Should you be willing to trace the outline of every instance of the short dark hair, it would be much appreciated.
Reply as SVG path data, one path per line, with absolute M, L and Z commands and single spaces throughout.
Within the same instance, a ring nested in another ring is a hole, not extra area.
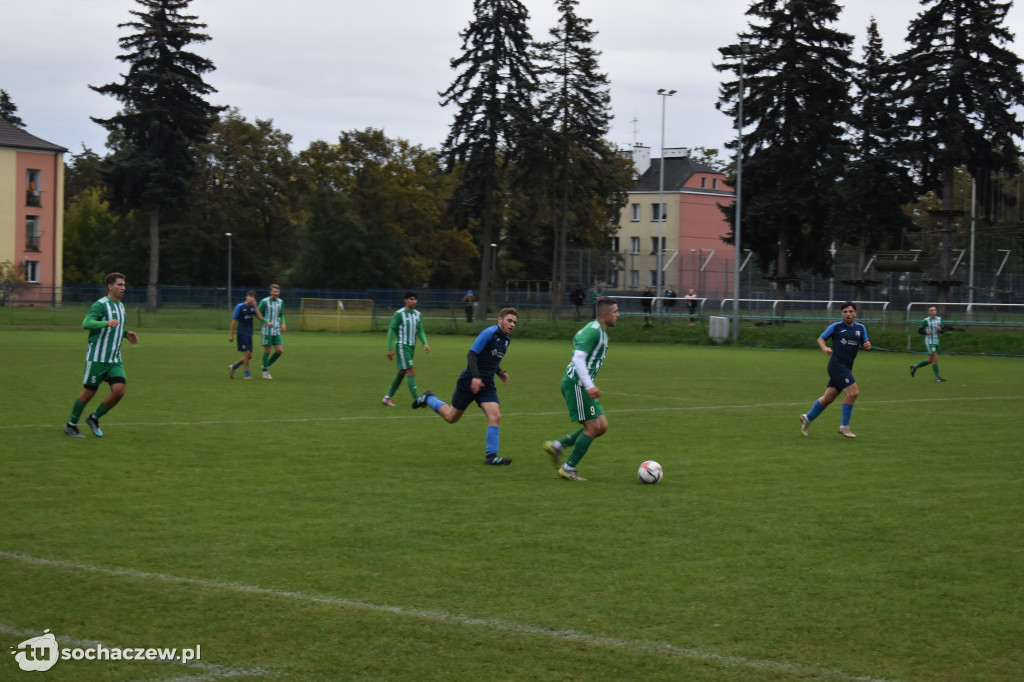
M 406 291 L 404 295 L 403 294 L 403 299 L 416 298 L 418 299 L 418 295 L 413 291 Z
M 246 293 L 246 297 L 251 296 L 254 298 L 257 296 L 256 292 L 253 290 L 248 290 Z
M 841 308 L 841 310 L 842 310 L 848 307 L 852 307 L 856 312 L 857 308 L 857 307 L 854 302 L 848 300 L 844 302 Z
M 617 302 L 614 298 L 602 296 L 597 298 L 596 302 L 596 316 L 599 317 L 608 309 L 613 305 L 617 305 Z
M 121 279 L 126 280 L 126 276 L 121 273 L 117 272 L 111 272 L 105 276 L 104 282 L 106 286 L 108 286 L 115 283 L 117 279 Z

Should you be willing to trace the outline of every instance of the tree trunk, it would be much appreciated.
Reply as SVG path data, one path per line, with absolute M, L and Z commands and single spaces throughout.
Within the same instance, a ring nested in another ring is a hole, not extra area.
M 953 209 L 955 168 L 949 167 L 944 170 L 942 181 L 942 212 L 940 230 L 939 261 L 939 272 L 936 279 L 942 281 L 949 280 L 952 260 L 952 235 L 954 231 L 954 213 Z M 948 286 L 938 285 L 936 299 L 940 303 L 948 302 Z
M 160 240 L 159 242 L 160 211 L 158 207 L 149 211 L 149 274 L 147 288 L 147 303 L 146 310 L 151 313 L 158 311 Z

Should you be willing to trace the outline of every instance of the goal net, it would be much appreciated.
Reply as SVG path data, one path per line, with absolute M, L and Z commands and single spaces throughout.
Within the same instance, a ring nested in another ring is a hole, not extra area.
M 300 331 L 329 331 L 333 332 L 354 331 L 370 331 L 373 327 L 374 303 L 372 299 L 342 299 L 302 298 L 300 305 Z

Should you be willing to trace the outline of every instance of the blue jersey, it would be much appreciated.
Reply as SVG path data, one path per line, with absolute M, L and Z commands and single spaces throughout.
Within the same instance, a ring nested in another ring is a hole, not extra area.
M 511 340 L 509 336 L 501 332 L 496 324 L 484 329 L 478 336 L 472 345 L 470 350 L 477 354 L 480 377 L 484 382 L 493 384 L 493 378 L 500 366 L 501 361 L 506 353 Z M 461 373 L 460 378 L 471 377 L 468 367 Z
M 825 341 L 832 337 L 832 353 L 828 365 L 828 371 L 843 370 L 852 370 L 853 364 L 860 346 L 869 341 L 867 331 L 863 324 L 856 322 L 848 325 L 843 320 L 830 325 L 820 336 Z
M 256 311 L 255 306 L 247 304 L 244 302 L 238 304 L 235 308 L 232 318 L 238 320 L 237 329 L 239 336 L 252 336 L 253 332 L 253 321 Z

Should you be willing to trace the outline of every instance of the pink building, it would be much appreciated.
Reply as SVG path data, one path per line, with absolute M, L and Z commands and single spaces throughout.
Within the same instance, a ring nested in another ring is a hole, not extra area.
M 12 303 L 21 300 L 57 304 L 62 270 L 63 203 L 63 154 L 68 151 L 61 146 L 42 140 L 0 118 L 0 263 L 7 261 L 14 265 L 24 282 L 15 288 Z
M 617 243 L 613 247 L 624 256 L 624 267 L 619 273 L 618 288 L 633 290 L 656 286 L 659 196 L 663 198 L 664 222 L 661 226 L 665 288 L 672 286 L 680 296 L 692 288 L 699 297 L 718 299 L 732 296 L 732 275 L 735 262 L 734 248 L 721 240 L 731 231 L 718 205 L 731 205 L 735 199 L 734 189 L 726 184 L 726 175 L 689 158 L 687 149 L 665 149 L 663 193 L 661 179 L 661 159 L 651 159 L 649 147 L 637 146 L 631 152 L 639 176 L 628 194 L 628 201 L 620 216 Z

